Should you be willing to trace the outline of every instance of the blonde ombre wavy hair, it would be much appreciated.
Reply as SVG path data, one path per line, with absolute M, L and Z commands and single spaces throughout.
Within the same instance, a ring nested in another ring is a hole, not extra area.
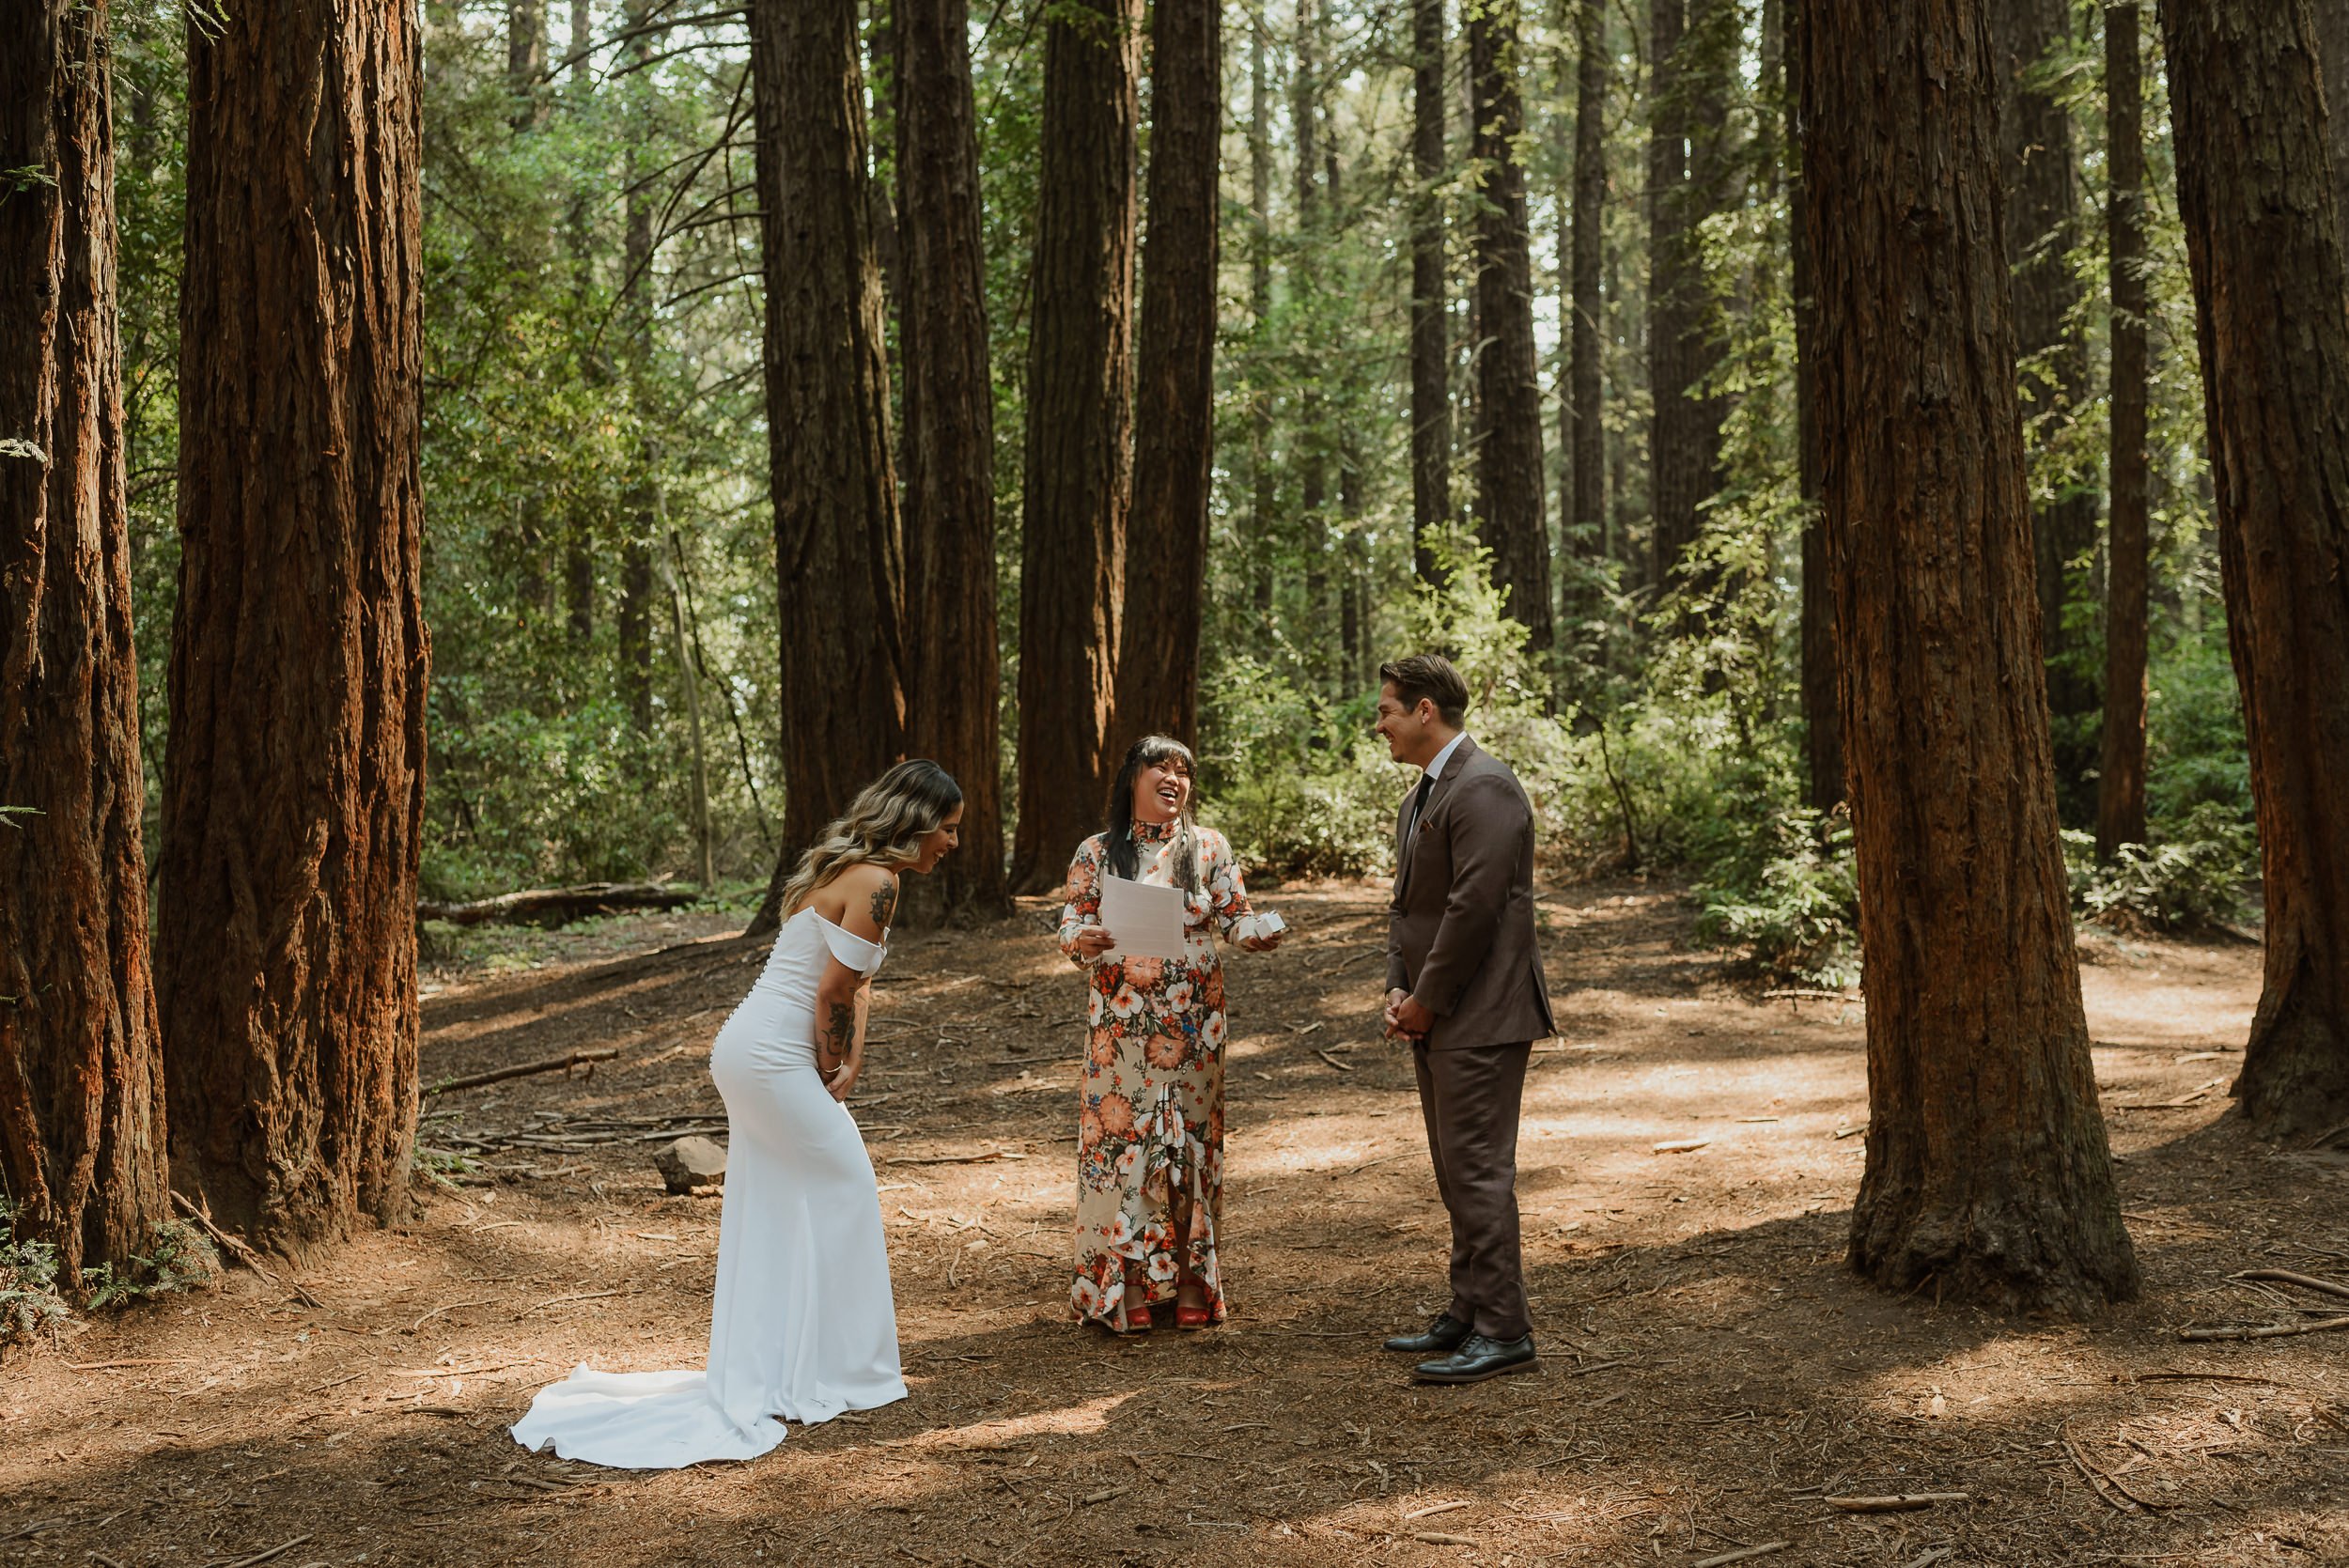
M 955 779 L 934 761 L 916 759 L 897 763 L 853 799 L 843 815 L 827 825 L 817 843 L 806 851 L 783 891 L 782 908 L 785 918 L 796 914 L 811 894 L 845 871 L 859 864 L 878 864 L 895 871 L 917 861 L 924 839 L 941 826 L 964 797 Z

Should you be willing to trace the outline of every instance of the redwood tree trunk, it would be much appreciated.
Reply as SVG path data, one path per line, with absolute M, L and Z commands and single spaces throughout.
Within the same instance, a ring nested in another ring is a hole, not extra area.
M 165 1033 L 175 1180 L 205 1196 L 217 1219 L 279 1249 L 342 1235 L 362 1217 L 388 1222 L 406 1212 L 417 1105 L 414 909 L 422 817 L 428 645 L 421 611 L 419 75 L 414 14 L 404 6 L 231 8 L 190 27 L 186 256 L 182 286 L 179 504 L 182 553 L 171 664 L 157 979 Z
M 2349 0 L 2312 0 L 2311 16 L 2319 45 L 2320 68 L 2327 111 L 2326 120 L 2327 150 L 2337 212 L 2349 215 Z
M 765 285 L 766 377 L 777 562 L 783 724 L 780 752 L 787 789 L 778 864 L 750 934 L 765 934 L 780 922 L 782 887 L 803 851 L 855 794 L 901 754 L 904 745 L 904 563 L 891 452 L 881 292 L 873 238 L 857 0 L 753 0 L 750 16 Z
M 1603 420 L 1602 274 L 1606 190 L 1605 131 L 1608 62 L 1605 39 L 1606 0 L 1582 0 L 1577 12 L 1579 51 L 1572 181 L 1573 196 L 1568 293 L 1570 315 L 1568 392 L 1562 416 L 1569 457 L 1564 535 L 1570 551 L 1586 561 L 1585 575 L 1595 579 L 1603 567 L 1606 545 L 1604 424 Z M 1568 610 L 1594 623 L 1604 614 L 1597 596 L 1585 593 Z
M 1412 294 L 1409 312 L 1412 521 L 1415 572 L 1422 582 L 1439 581 L 1431 539 L 1451 521 L 1451 450 L 1453 439 L 1448 340 L 1449 310 L 1442 208 L 1435 191 L 1445 167 L 1445 42 L 1443 0 L 1411 0 L 1415 108 L 1411 145 L 1415 188 L 1411 209 Z
M 2013 272 L 2017 353 L 2026 367 L 2021 383 L 2027 450 L 2061 446 L 2087 396 L 2087 354 L 2079 316 L 2083 291 L 2066 256 L 2077 239 L 2078 194 L 2074 168 L 2070 110 L 2043 73 L 2048 53 L 2065 39 L 2072 0 L 1994 0 L 1993 37 L 1999 54 L 2007 245 Z M 2098 754 L 2094 718 L 2099 694 L 2076 655 L 2064 622 L 2071 595 L 2067 567 L 2094 543 L 2097 506 L 2092 479 L 2067 461 L 2061 465 L 2055 495 L 2036 507 L 2035 566 L 2060 799 L 2068 817 L 2083 821 L 2094 808 L 2087 776 Z
M 2133 1 L 2109 7 L 2104 15 L 2109 194 L 2108 207 L 2110 306 L 2109 494 L 2105 670 L 2097 824 L 2097 855 L 2109 862 L 2123 843 L 2143 843 L 2146 833 L 2148 545 L 2148 363 L 2141 70 L 2138 7 Z
M 1693 530 L 1693 503 L 1684 508 L 1682 497 L 1693 490 L 1693 480 L 1686 476 L 1690 375 L 1683 354 L 1695 285 L 1686 197 L 1688 132 L 1680 70 L 1688 0 L 1651 0 L 1649 113 L 1645 201 L 1649 233 L 1648 349 L 1651 399 L 1650 500 L 1654 534 L 1653 583 L 1659 592 L 1671 583 Z M 1689 515 L 1687 528 L 1680 522 L 1683 509 Z
M 1073 0 L 1048 10 L 1039 197 L 1034 246 L 1022 547 L 1019 819 L 1013 862 L 1014 888 L 1024 893 L 1057 888 L 1077 844 L 1099 827 L 1104 794 L 1122 745 L 1112 725 L 1131 476 L 1131 346 L 1136 202 L 1140 0 Z
M 1805 754 L 1809 804 L 1827 813 L 1845 799 L 1845 769 L 1832 580 L 1828 570 L 1822 500 L 1823 470 L 1817 400 L 1817 318 L 1800 132 L 1797 132 L 1789 174 L 1790 222 L 1792 230 L 1792 303 L 1797 353 L 1795 382 L 1797 440 L 1798 490 L 1802 504 L 1800 541 L 1801 604 L 1799 635 L 1800 697 L 1806 733 Z M 1788 17 L 1787 51 L 1790 60 L 1799 61 L 1805 3 L 1797 0 Z
M 1308 684 L 1328 691 L 1336 684 L 1330 648 L 1330 629 L 1328 429 L 1322 386 L 1328 367 L 1320 334 L 1313 326 L 1322 316 L 1325 269 L 1319 254 L 1329 241 L 1322 225 L 1318 171 L 1319 91 L 1316 71 L 1320 27 L 1314 0 L 1295 0 L 1291 110 L 1297 241 L 1308 261 L 1289 267 L 1289 304 L 1307 324 L 1294 347 L 1291 376 L 1299 411 L 1292 433 L 1299 467 L 1304 597 L 1302 616 L 1287 629 Z
M 1541 395 L 1533 328 L 1531 247 L 1521 142 L 1525 123 L 1517 77 L 1520 48 L 1517 0 L 1480 0 L 1468 8 L 1466 27 L 1476 108 L 1471 153 L 1484 176 L 1475 225 L 1475 288 L 1482 346 L 1477 356 L 1479 429 L 1476 442 L 1479 536 L 1492 553 L 1495 582 L 1506 592 L 1506 613 L 1529 629 L 1529 649 L 1543 659 L 1554 645 L 1549 550 L 1544 509 Z
M 81 1269 L 148 1251 L 155 1225 L 167 1219 L 164 1095 L 148 950 L 137 687 L 132 629 L 106 8 L 68 0 L 26 0 L 0 14 L 0 169 L 41 168 L 49 177 L 0 198 L 0 430 L 33 449 L 0 453 L 0 806 L 29 808 L 0 827 L 0 1186 L 16 1205 L 15 1238 L 54 1245 L 64 1288 L 78 1293 Z
M 1213 445 L 1221 75 L 1221 0 L 1158 0 L 1152 16 L 1153 121 L 1139 343 L 1133 505 L 1126 565 L 1126 601 L 1147 610 L 1124 618 L 1115 712 L 1133 734 L 1156 730 L 1195 744 Z
M 1860 894 L 1871 1120 L 1851 1241 L 1851 1263 L 1877 1283 L 2017 1307 L 2082 1311 L 2135 1293 L 2139 1274 L 2119 1211 L 2084 1024 L 2054 803 L 2034 608 L 2031 543 L 2015 398 L 2012 295 L 1999 226 L 1997 78 L 1981 0 L 1814 0 L 1801 28 L 1806 181 L 1816 272 L 1827 527 L 1838 603 Z
M 964 790 L 963 846 L 929 879 L 946 916 L 960 921 L 1007 912 L 999 744 L 993 425 L 975 117 L 965 0 L 900 7 L 895 19 L 898 179 L 903 304 L 901 322 L 905 467 L 904 502 L 909 605 L 908 747 L 953 771 Z M 910 912 L 932 901 L 926 888 L 908 903 Z
M 2330 1127 L 2349 1118 L 2349 588 L 2340 566 L 2349 547 L 2349 453 L 2339 434 L 2349 420 L 2349 320 L 2342 312 L 2343 259 L 2307 0 L 2166 0 L 2162 7 L 2181 209 L 2195 287 L 2230 644 L 2242 696 L 2266 895 L 2264 981 L 2235 1092 L 2253 1123 L 2280 1135 Z

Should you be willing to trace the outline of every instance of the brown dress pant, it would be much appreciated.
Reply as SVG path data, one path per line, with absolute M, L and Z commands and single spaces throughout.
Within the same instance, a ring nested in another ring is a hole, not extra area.
M 1412 1048 L 1420 1096 L 1438 1187 L 1451 1220 L 1450 1315 L 1486 1338 L 1508 1342 L 1531 1332 L 1521 1264 L 1519 1218 L 1515 1190 L 1517 1148 L 1523 1085 L 1532 1049 L 1530 1042 L 1430 1050 L 1423 1042 Z

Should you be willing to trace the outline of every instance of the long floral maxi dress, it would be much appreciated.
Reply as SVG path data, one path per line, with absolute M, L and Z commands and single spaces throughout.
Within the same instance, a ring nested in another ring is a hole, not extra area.
M 1059 935 L 1064 951 L 1089 972 L 1088 1046 L 1081 1081 L 1073 1303 L 1077 1315 L 1120 1331 L 1149 1327 L 1149 1305 L 1174 1302 L 1178 1293 L 1176 1193 L 1190 1196 L 1187 1267 L 1205 1292 L 1212 1322 L 1225 1317 L 1217 1246 L 1222 1184 L 1224 988 L 1216 934 L 1228 940 L 1252 910 L 1229 843 L 1219 831 L 1192 828 L 1201 888 L 1190 893 L 1184 956 L 1177 959 L 1085 959 L 1073 949 L 1080 929 L 1099 925 L 1099 889 L 1107 869 L 1106 833 L 1085 840 L 1072 862 Z M 1141 852 L 1137 880 L 1173 887 L 1176 825 L 1137 824 L 1132 830 Z

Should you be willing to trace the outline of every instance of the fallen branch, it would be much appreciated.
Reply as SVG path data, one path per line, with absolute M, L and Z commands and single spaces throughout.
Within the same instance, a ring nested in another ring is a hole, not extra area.
M 1762 995 L 1764 1000 L 1830 1000 L 1847 1002 L 1859 1002 L 1862 999 L 1859 995 L 1832 990 L 1805 988 L 1779 988 L 1766 990 Z
M 2092 1464 L 2067 1433 L 2060 1433 L 2061 1446 L 2091 1485 L 2092 1492 L 2118 1512 L 2127 1514 L 2131 1510 L 2113 1498 L 2115 1494 L 2140 1512 L 2155 1512 L 2158 1507 L 2133 1494 L 2110 1473 Z
M 1909 1564 L 1906 1568 L 1927 1568 L 1955 1555 L 1958 1548 L 1952 1545 L 1932 1548 Z
M 2321 1293 L 2349 1298 L 2349 1283 L 2281 1269 L 2260 1268 L 2238 1272 L 2228 1277 L 2232 1280 L 2273 1281 L 2292 1284 Z
M 1709 1558 L 1693 1564 L 1691 1568 L 1720 1568 L 1724 1565 L 1781 1551 L 1791 1545 L 1791 1541 L 1780 1540 L 1743 1547 Z
M 557 1071 L 568 1071 L 575 1066 L 613 1059 L 618 1055 L 618 1048 L 604 1048 L 596 1049 L 572 1051 L 562 1056 L 442 1080 L 426 1088 L 423 1093 L 429 1095 L 464 1088 L 476 1087 L 518 1078 Z
M 470 902 L 418 901 L 416 917 L 467 926 L 487 924 L 559 924 L 586 916 L 621 909 L 672 909 L 697 901 L 700 890 L 680 889 L 658 882 L 624 884 L 599 882 L 561 888 L 524 890 Z
M 1342 1073 L 1350 1073 L 1355 1069 L 1347 1063 L 1340 1060 L 1327 1048 L 1317 1048 L 1315 1053 L 1326 1063 Z
M 1434 1545 L 1471 1546 L 1477 1544 L 1473 1538 L 1461 1535 L 1433 1531 L 1414 1531 L 1411 1538 L 1422 1543 Z
M 314 1532 L 305 1532 L 277 1545 L 241 1559 L 217 1563 L 215 1568 L 252 1568 L 311 1540 Z
M 970 1155 L 926 1157 L 890 1157 L 883 1162 L 894 1165 L 936 1165 L 988 1162 L 1000 1159 L 1019 1159 L 1027 1157 L 1023 1153 L 1003 1150 L 996 1150 Z
M 1931 1493 L 1875 1496 L 1828 1497 L 1820 1499 L 1829 1507 L 1843 1513 L 1859 1514 L 1876 1514 L 1919 1511 L 1945 1502 L 1970 1502 L 1970 1494 L 1963 1492 Z
M 205 1209 L 199 1207 L 183 1194 L 175 1189 L 170 1193 L 174 1204 L 236 1260 L 273 1286 L 276 1282 L 274 1276 L 261 1261 L 257 1252 L 242 1240 L 222 1230 L 213 1222 Z
M 2311 1322 L 2249 1327 L 2199 1328 L 2190 1327 L 2178 1330 L 2179 1340 L 2201 1343 L 2277 1338 L 2349 1328 L 2349 1316 L 2339 1316 Z

